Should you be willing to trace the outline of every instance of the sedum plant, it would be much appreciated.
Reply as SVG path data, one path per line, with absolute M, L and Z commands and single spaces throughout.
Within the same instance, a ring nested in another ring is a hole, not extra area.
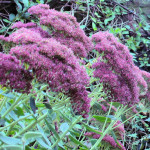
M 100 147 L 122 149 L 126 148 L 119 140 L 123 141 L 123 137 L 125 132 L 121 115 L 133 108 L 142 99 L 149 99 L 149 73 L 142 71 L 134 65 L 132 58 L 127 47 L 117 41 L 113 35 L 107 32 L 100 32 L 93 35 L 91 39 L 85 35 L 84 31 L 80 27 L 76 20 L 76 18 L 66 13 L 59 12 L 53 9 L 49 9 L 49 5 L 43 4 L 39 4 L 28 9 L 29 13 L 36 18 L 34 22 L 22 23 L 24 22 L 17 22 L 11 27 L 15 31 L 7 37 L 1 35 L 0 39 L 3 43 L 3 53 L 0 53 L 0 84 L 7 87 L 7 91 L 2 91 L 2 96 L 0 111 L 2 124 L 0 138 L 2 148 L 7 149 L 14 147 L 19 149 L 33 149 L 37 148 L 42 149 L 76 149 L 80 148 L 85 149 L 96 149 Z M 89 53 L 93 54 L 93 61 L 90 63 Z M 6 139 L 15 141 L 15 145 L 8 143 Z M 116 109 L 113 102 L 118 102 L 120 106 Z M 105 113 L 100 117 L 102 109 Z M 99 89 L 102 89 L 105 93 L 104 95 Z M 89 62 L 83 62 L 89 58 Z M 132 107 L 127 109 L 125 105 Z M 107 116 L 115 116 L 115 119 Z M 28 102 L 30 101 L 31 110 Z M 107 109 L 109 113 L 106 115 Z M 118 135 L 117 140 L 115 134 Z M 97 142 L 93 140 L 98 139 Z M 9 92 L 11 91 L 13 95 Z

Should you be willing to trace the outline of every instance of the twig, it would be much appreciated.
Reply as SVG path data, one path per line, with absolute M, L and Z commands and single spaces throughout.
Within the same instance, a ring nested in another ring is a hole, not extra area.
M 111 2 L 123 8 L 129 12 L 130 13 L 131 13 L 136 17 L 141 20 L 139 16 L 138 15 L 133 12 L 135 11 L 130 10 L 126 7 L 114 1 Z M 147 31 L 142 27 L 141 26 L 142 29 L 149 38 L 150 34 L 148 31 Z
M 0 3 L 13 3 L 10 1 L 0 1 Z
M 129 12 L 133 14 L 138 18 L 140 17 L 138 15 L 133 12 L 135 11 L 130 10 L 126 7 L 114 1 L 111 2 L 117 5 L 118 5 L 123 8 Z

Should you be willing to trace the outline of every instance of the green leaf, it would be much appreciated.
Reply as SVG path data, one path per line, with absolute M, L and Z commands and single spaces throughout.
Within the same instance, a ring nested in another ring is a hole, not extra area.
M 83 29 L 87 26 L 85 25 L 81 25 L 80 28 Z
M 25 7 L 28 7 L 29 5 L 29 1 L 27 0 L 22 0 Z
M 19 116 L 24 116 L 24 110 L 20 107 L 15 107 L 17 108 L 13 111 Z
M 60 127 L 60 130 L 63 132 L 67 131 L 69 127 L 68 123 L 62 123 Z
M 101 17 L 97 12 L 93 13 L 99 18 Z
M 118 102 L 109 102 L 109 104 L 113 103 L 111 104 L 116 107 L 122 106 L 122 104 Z
M 12 21 L 14 20 L 16 16 L 14 14 L 10 14 L 9 16 L 9 20 Z
M 40 0 L 40 3 L 44 4 L 44 0 Z
M 89 131 L 102 135 L 102 132 L 100 132 L 96 130 L 90 126 L 82 122 L 83 126 Z
M 93 115 L 93 119 L 94 118 L 99 121 L 101 122 L 105 122 L 105 121 L 107 118 L 107 121 L 106 122 L 109 123 L 111 122 L 111 119 L 107 117 L 100 116 L 96 115 Z
M 71 134 L 77 136 L 75 137 L 79 137 L 81 133 L 78 131 L 74 129 L 71 130 L 73 131 L 70 131 Z
M 129 34 L 129 31 L 123 31 L 122 34 Z
M 50 146 L 46 144 L 43 140 L 44 139 L 38 138 L 36 139 L 39 144 L 45 148 L 49 149 L 50 147 Z
M 50 123 L 49 124 L 47 120 L 45 120 L 45 122 L 50 131 L 52 131 L 54 135 L 55 135 L 57 139 L 60 139 L 59 135 L 56 131 L 52 126 Z
M 3 19 L 4 22 L 11 24 L 11 21 L 7 20 L 8 19 Z
M 111 130 L 112 136 L 114 139 L 117 144 L 117 139 L 115 134 L 113 130 L 112 132 Z
M 0 119 L 0 125 L 1 127 L 5 125 L 5 120 L 4 119 Z
M 83 144 L 71 135 L 69 135 L 70 140 L 76 144 L 82 146 L 88 150 L 88 147 Z
M 2 33 L 6 31 L 8 29 L 6 28 L 2 28 L 0 31 L 0 33 Z
M 42 137 L 42 134 L 39 132 L 28 132 L 24 134 L 24 139 L 27 140 L 33 138 Z
M 150 118 L 149 118 L 144 121 L 150 122 Z
M 21 140 L 16 138 L 4 136 L 5 135 L 0 135 L 0 141 L 5 142 L 3 143 L 11 145 L 16 144 L 21 144 Z
M 112 136 L 117 144 L 119 145 L 117 146 L 120 146 L 121 149 L 122 147 L 118 141 L 116 136 L 113 130 L 112 132 L 111 130 Z
M 97 19 L 92 17 L 91 18 L 96 24 L 97 20 Z
M 133 133 L 135 134 L 128 134 L 128 136 L 135 138 L 137 137 L 137 133 Z
M 72 122 L 67 116 L 62 113 L 61 112 L 61 116 L 68 122 L 71 123 Z
M 22 10 L 22 5 L 17 1 L 19 0 L 14 0 L 14 1 L 18 7 L 17 6 L 17 11 L 20 13 Z
M 117 118 L 113 115 L 108 115 L 106 116 L 112 120 L 117 120 Z
M 0 149 L 1 150 L 22 150 L 22 146 L 14 145 L 3 145 Z
M 0 94 L 7 97 L 13 99 L 15 96 L 13 94 L 9 93 L 4 93 L 4 91 L 0 89 Z M 2 94 L 2 93 L 3 93 L 4 94 Z
M 40 0 L 36 0 L 36 2 L 40 4 L 41 3 Z
M 115 17 L 114 13 L 112 16 L 104 20 L 104 24 L 107 25 L 109 21 L 112 21 Z
M 92 27 L 94 31 L 97 31 L 97 27 L 95 23 L 93 21 L 92 23 Z
M 36 112 L 36 108 L 35 99 L 32 97 L 30 97 L 30 106 L 34 114 Z
M 44 128 L 40 128 L 42 127 L 37 124 L 37 127 L 40 132 L 42 135 L 44 139 L 45 142 L 46 140 L 46 142 L 50 147 L 51 145 L 51 144 L 48 138 L 43 129 Z
M 97 139 L 90 139 L 91 144 L 94 145 L 97 141 Z
M 24 18 L 27 19 L 28 19 L 30 15 L 31 14 L 27 12 L 23 14 Z

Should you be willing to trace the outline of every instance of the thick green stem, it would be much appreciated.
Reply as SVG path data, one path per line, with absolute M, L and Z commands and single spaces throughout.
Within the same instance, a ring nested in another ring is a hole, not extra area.
M 1 101 L 0 106 L 1 104 L 0 108 L 0 112 L 1 112 L 7 100 L 7 97 L 3 97 L 5 98 Z
M 72 124 L 61 136 L 59 140 L 58 138 L 57 140 L 51 147 L 51 149 L 55 147 L 66 135 L 74 126 L 81 118 L 81 116 L 79 116 Z
M 97 150 L 98 146 L 106 134 L 110 131 L 112 127 L 115 123 L 117 121 L 112 121 L 111 123 L 105 131 L 100 137 L 90 150 Z
M 29 114 L 31 115 L 28 115 L 17 120 L 11 123 L 6 126 L 2 127 L 0 127 L 0 132 L 9 127 L 11 128 L 11 126 L 14 127 L 12 126 L 16 126 L 14 125 L 21 121 L 33 115 L 34 114 Z M 42 109 L 41 111 L 40 109 L 37 113 L 41 112 L 43 110 L 45 109 Z M 10 129 L 9 128 L 9 130 L 10 130 Z
M 2 119 L 4 119 L 7 114 L 14 109 L 14 107 L 18 104 L 21 99 L 23 95 L 21 94 L 18 98 L 10 107 L 2 116 Z
M 104 128 L 103 129 L 104 133 L 103 131 L 103 133 L 97 141 L 91 148 L 90 150 L 97 150 L 98 147 L 104 137 L 109 131 L 113 130 L 113 126 L 117 123 L 118 120 L 112 120 L 111 122 L 105 131 L 104 132 Z M 124 114 L 126 107 L 121 107 L 119 110 L 118 108 L 116 114 L 115 118 L 119 118 L 122 114 Z M 110 107 L 111 109 L 112 106 L 112 102 Z
M 35 120 L 24 129 L 21 131 L 16 135 L 13 137 L 18 137 L 19 135 L 24 134 L 24 133 L 32 128 L 34 127 L 32 126 L 34 126 L 41 121 L 47 116 L 47 113 L 45 114 L 39 118 L 40 119 Z
M 103 126 L 102 133 L 103 133 L 106 126 L 107 120 L 108 119 L 107 116 L 105 122 Z M 109 108 L 108 114 L 109 116 L 112 106 L 112 101 L 111 104 Z

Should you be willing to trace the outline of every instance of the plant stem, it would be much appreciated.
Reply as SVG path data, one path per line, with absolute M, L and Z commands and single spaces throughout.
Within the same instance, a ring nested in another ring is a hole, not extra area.
M 18 103 L 21 99 L 23 95 L 22 93 L 18 98 L 10 107 L 2 116 L 2 119 L 4 119 L 7 114 L 14 109 L 15 105 L 18 104 Z
M 128 119 L 121 123 L 117 126 L 116 126 L 113 128 L 111 129 L 114 129 L 120 126 L 129 120 L 137 115 L 143 111 L 141 111 L 132 116 L 128 118 Z
M 14 125 L 21 121 L 33 115 L 34 114 L 29 114 L 31 115 L 28 115 L 17 120 L 11 123 L 6 126 L 2 127 L 0 127 L 0 132 L 9 127 L 11 128 L 11 126 L 16 126 Z M 43 110 L 45 109 L 42 109 L 41 111 L 40 109 L 37 113 L 41 112 Z M 9 128 L 9 130 L 10 130 L 10 129 Z
M 35 120 L 24 129 L 21 131 L 16 135 L 13 137 L 17 137 L 22 134 L 23 134 L 27 131 L 29 130 L 38 123 L 44 119 L 47 115 L 47 113 L 45 114 L 39 118 L 40 119 Z
M 1 112 L 4 106 L 6 101 L 7 101 L 7 97 L 4 97 L 4 98 L 0 104 L 1 105 L 0 108 L 0 112 Z
M 112 121 L 104 132 L 101 133 L 103 133 L 97 141 L 91 148 L 90 150 L 97 150 L 97 148 L 100 143 L 106 134 L 111 130 L 113 130 L 113 126 L 117 123 L 118 120 L 112 120 Z M 127 107 L 123 108 L 123 107 L 119 109 L 117 109 L 117 110 L 115 118 L 119 118 L 125 111 L 123 110 Z M 112 106 L 112 102 L 110 107 L 111 109 Z M 103 129 L 104 131 L 104 128 Z
M 106 117 L 105 122 L 102 129 L 102 133 L 103 133 L 106 126 L 107 121 L 108 117 Z M 111 104 L 109 108 L 108 114 L 109 116 L 112 106 L 112 101 Z
M 66 135 L 73 127 L 81 118 L 81 116 L 79 116 L 72 124 L 62 135 L 59 140 L 58 138 L 57 140 L 51 147 L 51 149 L 55 147 L 60 141 L 61 140 L 65 137 L 63 136 L 67 136 Z

